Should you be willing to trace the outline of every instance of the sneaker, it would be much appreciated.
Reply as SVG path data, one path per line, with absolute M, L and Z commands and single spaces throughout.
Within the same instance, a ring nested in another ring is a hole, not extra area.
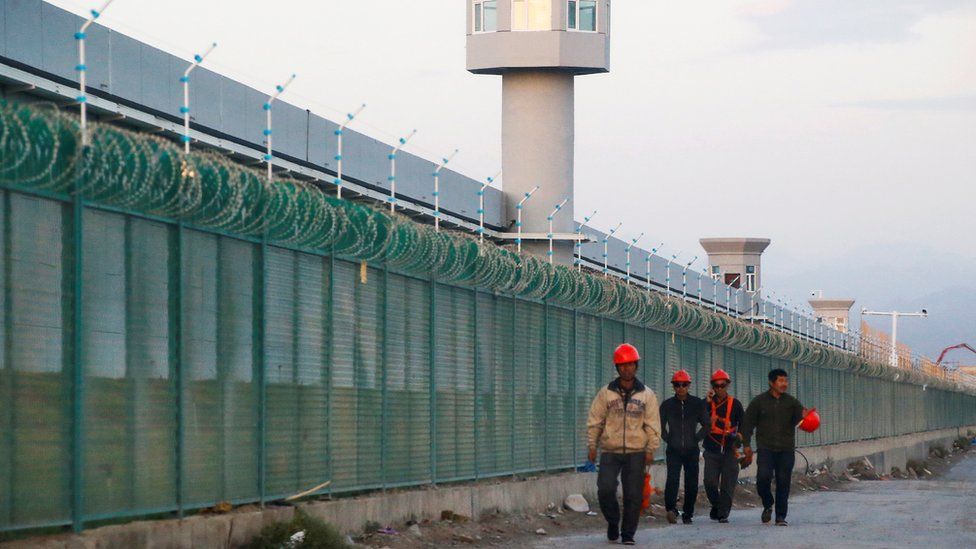
M 677 522 L 677 512 L 673 510 L 668 510 L 666 516 L 668 523 L 672 524 L 676 524 Z
M 617 541 L 619 537 L 619 529 L 618 525 L 614 524 L 609 524 L 607 531 L 607 537 L 609 541 Z
M 723 517 L 719 519 L 718 518 L 718 522 L 724 524 L 730 523 L 728 517 Z
M 625 545 L 635 545 L 635 540 L 632 538 L 626 538 L 626 537 L 622 539 L 622 544 Z
M 777 525 L 775 526 L 789 526 L 789 523 L 784 519 L 777 519 L 775 524 Z
M 719 518 L 718 511 L 717 507 L 713 506 L 710 511 L 709 516 L 711 520 L 718 520 Z
M 761 519 L 763 524 L 764 523 L 769 523 L 772 518 L 772 508 L 771 508 L 766 507 L 762 512 Z
M 692 524 L 693 522 L 692 517 L 690 516 L 683 516 L 682 519 L 682 523 L 685 524 Z

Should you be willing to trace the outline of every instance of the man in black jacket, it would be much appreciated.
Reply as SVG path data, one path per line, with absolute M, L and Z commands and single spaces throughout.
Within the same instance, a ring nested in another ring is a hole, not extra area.
M 786 392 L 789 386 L 788 372 L 781 369 L 773 369 L 768 375 L 770 390 L 753 398 L 746 411 L 742 429 L 742 438 L 746 455 L 750 460 L 753 452 L 749 445 L 752 434 L 755 429 L 758 449 L 757 470 L 757 491 L 762 499 L 764 508 L 761 517 L 763 524 L 770 521 L 775 502 L 776 526 L 789 526 L 786 520 L 792 472 L 795 461 L 795 428 L 807 412 L 796 398 Z M 775 500 L 770 489 L 774 476 L 776 481 Z
M 674 525 L 677 521 L 677 500 L 680 477 L 683 467 L 685 475 L 682 520 L 684 524 L 691 524 L 698 492 L 699 472 L 699 443 L 705 435 L 709 424 L 703 400 L 689 394 L 691 378 L 686 370 L 679 370 L 673 376 L 671 382 L 676 395 L 662 402 L 660 410 L 662 440 L 667 443 L 666 456 L 667 476 L 665 490 L 665 504 L 668 522 Z
M 737 449 L 739 442 L 739 430 L 744 413 L 742 403 L 727 393 L 731 380 L 730 375 L 720 368 L 713 373 L 711 380 L 712 388 L 705 403 L 710 420 L 710 428 L 703 442 L 704 472 L 704 487 L 711 506 L 710 518 L 721 523 L 728 523 L 740 467 Z M 748 456 L 742 465 L 749 466 Z

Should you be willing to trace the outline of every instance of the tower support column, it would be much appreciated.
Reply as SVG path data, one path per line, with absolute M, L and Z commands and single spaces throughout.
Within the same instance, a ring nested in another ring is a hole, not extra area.
M 523 232 L 544 233 L 548 231 L 548 215 L 565 197 L 570 200 L 553 219 L 553 230 L 557 233 L 570 233 L 575 230 L 573 201 L 574 135 L 574 74 L 562 71 L 530 70 L 510 70 L 503 73 L 503 89 L 502 152 L 505 182 L 505 196 L 508 219 L 514 222 L 517 218 L 517 203 L 537 185 L 541 188 L 523 204 Z M 573 243 L 558 240 L 554 248 L 554 261 L 572 265 Z M 523 242 L 523 250 L 545 257 L 548 249 L 547 242 Z

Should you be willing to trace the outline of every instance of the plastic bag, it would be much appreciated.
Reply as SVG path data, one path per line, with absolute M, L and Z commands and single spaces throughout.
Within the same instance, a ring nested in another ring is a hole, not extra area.
M 643 493 L 643 498 L 641 506 L 641 512 L 646 511 L 650 506 L 650 496 L 654 493 L 654 489 L 651 485 L 651 476 L 649 472 L 646 472 L 644 476 Z

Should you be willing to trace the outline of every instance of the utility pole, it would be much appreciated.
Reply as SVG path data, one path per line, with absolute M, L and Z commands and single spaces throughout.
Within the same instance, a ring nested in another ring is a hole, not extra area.
M 861 312 L 862 316 L 889 316 L 892 318 L 891 341 L 891 351 L 890 358 L 891 366 L 898 367 L 897 334 L 898 318 L 903 316 L 908 317 L 919 317 L 926 318 L 928 314 L 926 309 L 922 309 L 920 312 L 878 311 L 870 311 L 865 308 Z

